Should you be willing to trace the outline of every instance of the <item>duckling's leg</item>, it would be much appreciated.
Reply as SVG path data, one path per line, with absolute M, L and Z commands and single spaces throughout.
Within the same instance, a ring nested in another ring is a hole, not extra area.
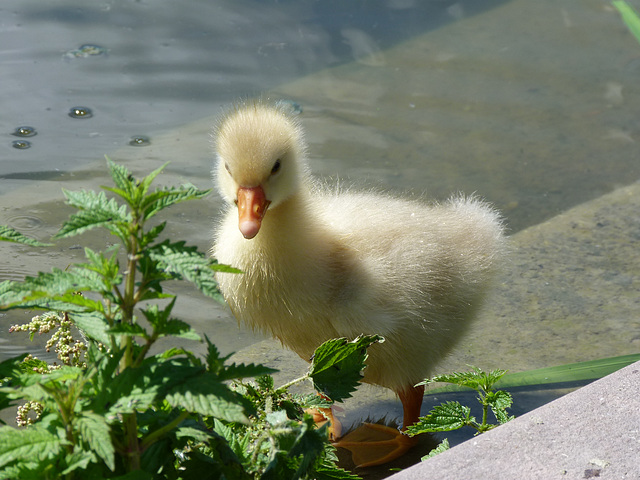
M 384 464 L 403 456 L 407 451 L 418 443 L 417 437 L 409 437 L 397 429 L 382 425 L 366 423 L 334 444 L 334 446 L 351 450 L 353 460 L 357 467 L 366 467 Z M 415 387 L 411 386 L 397 393 L 403 405 L 403 430 L 418 421 L 424 392 L 424 386 Z
M 312 415 L 317 426 L 320 427 L 329 422 L 328 430 L 329 440 L 333 441 L 341 437 L 342 426 L 339 420 L 335 416 L 333 410 L 335 406 L 328 408 L 312 408 L 307 410 L 307 413 Z M 318 395 L 322 397 L 327 398 L 326 396 L 318 392 Z

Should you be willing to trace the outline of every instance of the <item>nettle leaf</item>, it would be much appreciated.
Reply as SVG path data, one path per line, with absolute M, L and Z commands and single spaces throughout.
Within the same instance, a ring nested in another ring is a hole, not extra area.
M 79 329 L 87 336 L 103 344 L 109 344 L 110 340 L 108 332 L 109 326 L 104 316 L 95 312 L 84 313 L 78 312 L 70 315 L 70 318 Z
M 151 338 L 149 334 L 141 325 L 136 323 L 132 324 L 124 323 L 119 323 L 109 328 L 106 331 L 107 334 L 113 335 L 138 336 L 145 339 Z
M 96 252 L 85 246 L 85 255 L 89 261 L 89 263 L 79 265 L 79 266 L 91 271 L 98 273 L 101 277 L 105 278 L 109 282 L 109 286 L 120 284 L 122 280 L 122 274 L 120 274 L 119 263 L 117 257 L 118 249 L 118 245 L 115 245 L 108 250 L 112 250 L 112 253 L 110 257 L 106 257 L 103 252 Z
M 213 431 L 222 437 L 227 441 L 229 446 L 239 459 L 247 460 L 250 455 L 249 448 L 251 441 L 251 434 L 241 435 L 219 420 L 214 417 L 214 424 Z
M 224 370 L 218 373 L 217 378 L 222 381 L 233 380 L 239 380 L 245 378 L 253 378 L 278 372 L 279 371 L 262 365 L 248 364 L 237 364 L 233 363 L 233 364 L 225 366 Z
M 27 352 L 21 355 L 16 357 L 10 358 L 0 363 L 0 379 L 7 378 L 12 378 L 18 374 L 23 371 L 24 359 L 28 356 Z
M 214 275 L 214 269 L 215 261 L 207 258 L 194 247 L 186 246 L 184 241 L 171 243 L 167 240 L 149 249 L 148 253 L 150 258 L 158 263 L 158 267 L 175 278 L 184 279 L 191 282 L 204 294 L 209 297 L 222 302 L 223 300 Z
M 209 373 L 188 378 L 184 381 L 170 389 L 165 398 L 170 405 L 183 408 L 191 412 L 213 416 L 230 422 L 249 423 L 244 410 L 250 410 L 250 406 L 238 395 L 233 392 L 224 384 L 214 376 Z
M 31 246 L 42 247 L 49 246 L 53 245 L 49 243 L 43 243 L 30 237 L 24 235 L 10 227 L 5 225 L 0 225 L 0 241 L 4 241 L 23 244 Z
M 110 175 L 116 187 L 128 195 L 131 196 L 133 192 L 135 181 L 130 171 L 125 166 L 115 163 L 107 156 L 105 156 Z
M 307 475 L 318 457 L 324 450 L 327 439 L 327 424 L 321 428 L 317 428 L 311 415 L 305 414 L 302 422 L 298 422 L 298 428 L 297 435 L 293 444 L 289 449 L 289 456 L 293 457 L 300 456 L 300 462 L 294 478 L 300 478 Z
M 141 238 L 141 242 L 140 247 L 143 248 L 155 241 L 160 234 L 165 228 L 167 223 L 166 221 L 149 229 L 148 231 L 144 232 Z
M 222 357 L 218 349 L 209 339 L 205 334 L 205 341 L 207 345 L 207 352 L 206 361 L 208 371 L 216 376 L 220 381 L 235 380 L 251 377 L 259 377 L 271 374 L 279 371 L 262 365 L 248 364 L 237 364 L 225 365 L 225 363 L 232 354 Z M 272 382 L 271 387 L 274 387 Z
M 150 173 L 141 180 L 140 180 L 138 184 L 141 189 L 142 196 L 146 195 L 150 186 L 158 175 L 168 166 L 170 162 L 165 162 L 165 163 Z
M 506 374 L 507 370 L 494 370 L 488 373 L 476 367 L 471 366 L 472 370 L 467 372 L 455 372 L 451 374 L 437 375 L 430 379 L 420 383 L 419 385 L 440 382 L 453 384 L 473 389 L 478 391 L 489 392 L 495 383 Z
M 85 469 L 91 463 L 96 463 L 97 459 L 95 454 L 90 451 L 80 450 L 66 455 L 64 461 L 65 459 L 66 468 L 62 470 L 61 475 L 66 475 L 77 469 Z
M 185 461 L 181 463 L 183 468 L 180 472 L 180 479 L 186 480 L 221 479 L 250 480 L 258 477 L 246 473 L 239 459 L 229 447 L 226 441 L 222 437 L 212 436 L 209 441 L 206 455 L 195 449 L 192 450 Z
M 71 215 L 68 221 L 65 222 L 53 238 L 64 238 L 77 235 L 97 227 L 103 226 L 108 227 L 109 225 L 118 223 L 125 224 L 131 221 L 131 216 L 127 211 L 126 205 L 119 205 L 113 198 L 108 200 L 104 192 L 82 191 L 73 192 L 62 189 L 67 199 L 67 203 L 79 209 L 79 212 Z
M 38 375 L 42 375 L 39 372 L 48 370 L 49 364 L 42 360 L 32 357 L 33 358 L 26 359 L 19 365 L 20 371 L 23 373 Z
M 69 271 L 65 271 L 55 268 L 51 272 L 47 273 L 40 272 L 37 277 L 26 277 L 23 282 L 15 282 L 11 281 L 0 284 L 0 305 L 3 309 L 36 307 L 64 311 L 80 311 L 93 310 L 102 311 L 102 303 L 76 294 L 83 291 L 100 291 L 104 286 L 102 277 L 96 272 L 80 268 L 75 268 Z
M 434 432 L 449 431 L 457 429 L 475 422 L 475 418 L 471 416 L 471 409 L 460 404 L 459 402 L 452 401 L 435 406 L 428 415 L 419 418 L 419 422 L 407 428 L 406 432 L 410 435 L 415 435 L 427 432 Z
M 426 455 L 422 457 L 421 456 L 421 461 L 426 461 L 426 460 L 435 456 L 438 454 L 450 449 L 450 445 L 448 439 L 446 438 L 440 443 Z
M 352 396 L 351 392 L 355 390 L 361 379 L 367 356 L 367 348 L 376 343 L 380 343 L 384 341 L 383 337 L 376 335 L 368 336 L 363 335 L 350 342 L 344 338 L 330 340 L 324 343 L 315 351 L 310 369 L 309 375 L 313 382 L 316 389 L 326 395 L 334 401 L 341 401 Z
M 103 416 L 90 412 L 83 412 L 80 416 L 76 417 L 75 421 L 84 441 L 86 441 L 90 447 L 105 463 L 110 470 L 114 472 L 115 466 L 115 451 L 110 434 L 110 428 Z
M 333 464 L 326 462 L 321 466 L 315 469 L 313 478 L 316 480 L 361 480 L 361 477 L 346 470 L 340 468 Z
M 4 426 L 0 427 L 0 438 L 2 438 L 2 447 L 0 450 L 0 468 L 16 461 L 32 461 L 35 459 L 40 462 L 50 459 L 58 455 L 61 451 L 62 447 L 69 443 L 66 440 L 40 427 L 37 424 L 27 429 L 19 430 L 12 427 Z
M 108 166 L 113 180 L 118 188 L 105 187 L 101 187 L 118 195 L 130 205 L 134 209 L 139 210 L 144 203 L 144 200 L 149 188 L 153 181 L 164 169 L 168 164 L 168 162 L 158 168 L 142 179 L 136 179 L 126 167 L 117 164 L 113 162 L 107 157 Z
M 495 416 L 497 421 L 501 424 L 505 423 L 516 417 L 508 415 L 506 410 L 512 406 L 513 400 L 511 394 L 505 391 L 501 391 L 492 392 L 486 395 L 486 400 Z
M 166 361 L 159 361 L 154 356 L 145 360 L 139 368 L 127 368 L 115 377 L 109 384 L 105 385 L 105 393 L 103 399 L 103 403 L 109 406 L 109 414 L 123 414 L 146 410 L 171 386 L 185 375 L 190 376 L 195 375 L 195 368 L 188 372 L 183 366 L 181 359 L 173 359 Z
M 140 310 L 154 329 L 154 335 L 159 337 L 171 335 L 176 337 L 199 341 L 201 338 L 186 322 L 176 319 L 169 318 L 175 304 L 176 298 L 174 297 L 168 305 L 164 309 L 160 310 L 157 304 L 154 304 L 145 309 Z
M 196 187 L 192 185 L 184 185 L 179 188 L 167 188 L 157 190 L 147 196 L 141 206 L 144 212 L 144 220 L 148 219 L 155 215 L 162 210 L 170 206 L 187 200 L 203 198 L 209 194 L 211 190 L 200 190 Z

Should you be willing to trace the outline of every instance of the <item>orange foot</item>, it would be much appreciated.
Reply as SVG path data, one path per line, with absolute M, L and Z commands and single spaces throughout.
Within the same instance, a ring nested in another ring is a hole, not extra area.
M 357 467 L 367 467 L 379 465 L 392 461 L 404 455 L 407 451 L 418 443 L 417 437 L 410 437 L 395 428 L 377 424 L 365 423 L 352 432 L 348 434 L 337 442 L 333 443 L 334 446 L 347 449 L 351 451 L 353 460 Z
M 341 436 L 342 426 L 339 420 L 334 416 L 333 409 L 335 406 L 331 408 L 308 409 L 306 412 L 312 415 L 318 428 L 329 422 L 328 430 L 329 440 L 333 441 Z

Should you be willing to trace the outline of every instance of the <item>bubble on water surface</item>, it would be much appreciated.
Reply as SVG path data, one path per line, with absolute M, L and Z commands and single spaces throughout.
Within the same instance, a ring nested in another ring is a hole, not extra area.
M 30 126 L 19 126 L 13 131 L 12 135 L 20 137 L 30 137 L 34 136 L 38 133 L 37 132 L 35 128 Z
M 63 58 L 67 59 L 82 58 L 87 58 L 93 56 L 106 56 L 109 50 L 105 48 L 98 45 L 90 44 L 84 44 L 77 49 L 73 49 L 68 51 L 63 54 Z
M 91 108 L 79 106 L 77 107 L 72 107 L 70 110 L 68 115 L 73 118 L 82 119 L 91 118 L 93 115 Z
M 20 149 L 27 149 L 31 147 L 31 142 L 30 142 L 26 140 L 16 140 L 12 142 L 12 144 L 13 148 Z
M 141 147 L 142 146 L 147 146 L 151 143 L 149 138 L 145 136 L 135 136 L 130 139 L 129 143 L 130 144 L 128 145 Z

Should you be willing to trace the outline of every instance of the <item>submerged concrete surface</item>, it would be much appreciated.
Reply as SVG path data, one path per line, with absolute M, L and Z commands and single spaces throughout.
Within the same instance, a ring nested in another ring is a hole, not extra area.
M 596 478 L 616 480 L 625 479 L 640 479 L 640 361 L 518 418 L 502 426 L 461 444 L 435 457 L 392 476 L 392 480 L 483 479 L 571 479 Z

